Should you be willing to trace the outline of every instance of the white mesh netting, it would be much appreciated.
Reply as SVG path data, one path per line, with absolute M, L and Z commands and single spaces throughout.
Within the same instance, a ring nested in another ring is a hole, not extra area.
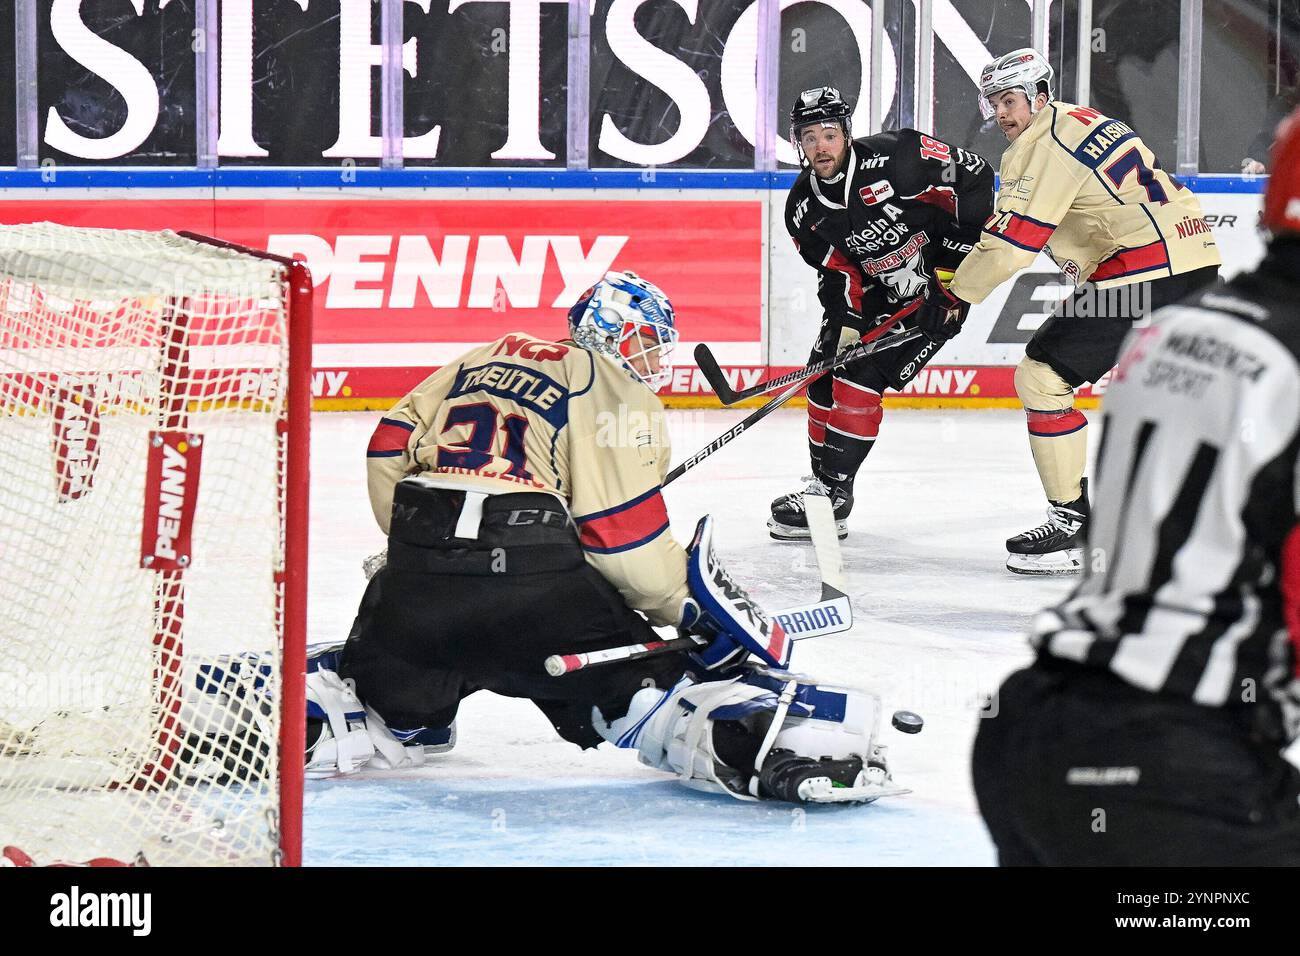
M 0 846 L 15 846 L 41 863 L 102 857 L 151 863 L 270 863 L 277 859 L 280 667 L 283 613 L 285 400 L 288 366 L 285 269 L 277 263 L 162 233 L 70 228 L 46 223 L 0 228 Z

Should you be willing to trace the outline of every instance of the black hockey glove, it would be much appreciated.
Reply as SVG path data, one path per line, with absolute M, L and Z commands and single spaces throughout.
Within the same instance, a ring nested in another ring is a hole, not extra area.
M 953 295 L 946 287 L 939 275 L 940 270 L 936 270 L 930 282 L 930 288 L 925 301 L 918 313 L 918 326 L 924 335 L 937 344 L 942 344 L 952 338 L 960 331 L 970 308 L 970 304 Z

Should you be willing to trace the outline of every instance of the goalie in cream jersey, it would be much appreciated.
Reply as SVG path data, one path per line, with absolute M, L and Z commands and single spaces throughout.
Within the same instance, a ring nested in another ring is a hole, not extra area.
M 918 321 L 930 336 L 945 339 L 957 333 L 965 304 L 982 302 L 994 288 L 1047 252 L 1075 290 L 1033 335 L 1015 374 L 1015 389 L 1026 411 L 1031 451 L 1049 503 L 1048 523 L 1007 540 L 1009 570 L 1032 574 L 1078 573 L 1089 510 L 1085 472 L 1087 420 L 1074 406 L 1074 389 L 1103 377 L 1115 364 L 1120 344 L 1134 322 L 1214 281 L 1221 260 L 1196 195 L 1162 169 L 1158 159 L 1132 128 L 1093 109 L 1052 100 L 1053 70 L 1040 53 L 1028 48 L 1010 52 L 987 66 L 980 77 L 980 105 L 986 119 L 995 118 L 1010 143 L 1002 158 L 995 211 L 985 224 L 978 245 L 962 262 L 947 288 L 935 284 Z
M 569 338 L 559 342 L 518 331 L 471 350 L 421 383 L 380 419 L 367 450 L 370 502 L 388 541 L 386 564 L 371 578 L 345 645 L 313 654 L 308 666 L 308 773 L 323 774 L 414 765 L 454 744 L 453 724 L 461 699 L 481 690 L 533 700 L 563 738 L 585 748 L 607 741 L 638 751 L 644 763 L 678 773 L 688 785 L 748 798 L 868 802 L 885 793 L 889 775 L 875 737 L 878 701 L 856 690 L 825 688 L 785 672 L 791 646 L 782 629 L 735 584 L 712 552 L 712 519 L 701 518 L 689 550 L 673 539 L 662 491 L 671 451 L 657 389 L 668 381 L 677 333 L 673 308 L 661 289 L 630 272 L 610 272 L 575 304 L 568 314 Z M 672 626 L 698 638 L 696 652 L 655 653 L 553 676 L 543 667 L 547 658 L 662 641 L 650 625 Z

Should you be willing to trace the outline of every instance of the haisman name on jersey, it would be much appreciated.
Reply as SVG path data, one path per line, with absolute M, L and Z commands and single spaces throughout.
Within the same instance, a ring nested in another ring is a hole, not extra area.
M 1007 149 L 1001 161 L 1001 185 L 993 214 L 985 224 L 978 245 L 957 270 L 950 291 L 967 302 L 981 303 L 995 287 L 1031 263 L 1041 251 L 1050 255 L 1067 278 L 1077 285 L 1088 281 L 1104 289 L 1179 274 L 1221 263 L 1217 247 L 1196 195 L 1164 171 L 1155 155 L 1128 124 L 1103 116 L 1094 109 L 1054 101 L 1041 110 L 1027 128 Z

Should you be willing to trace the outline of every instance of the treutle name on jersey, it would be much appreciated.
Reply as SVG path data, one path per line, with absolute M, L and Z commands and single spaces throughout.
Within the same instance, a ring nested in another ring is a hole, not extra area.
M 509 399 L 535 412 L 557 429 L 567 421 L 569 391 L 544 373 L 507 362 L 490 362 L 481 366 L 459 370 L 447 398 L 454 398 L 475 392 L 481 392 Z
M 56 927 L 130 927 L 134 936 L 148 936 L 151 931 L 151 894 L 147 892 L 96 893 L 92 892 L 82 893 L 77 885 L 73 885 L 69 892 L 52 894 L 51 902 L 50 925 Z

